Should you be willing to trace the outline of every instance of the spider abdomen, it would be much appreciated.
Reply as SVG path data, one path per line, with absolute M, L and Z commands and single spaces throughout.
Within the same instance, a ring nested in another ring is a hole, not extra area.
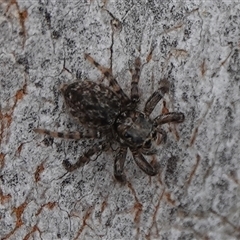
M 79 120 L 82 124 L 86 124 L 91 127 L 107 127 L 112 125 L 119 114 L 121 109 L 121 102 L 116 94 L 107 86 L 90 81 L 84 81 L 80 82 L 75 82 L 71 84 L 64 86 L 63 93 L 66 104 L 69 109 L 70 113 Z

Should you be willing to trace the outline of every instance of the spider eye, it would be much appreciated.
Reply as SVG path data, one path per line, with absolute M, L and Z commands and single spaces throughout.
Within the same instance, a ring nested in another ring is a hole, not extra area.
M 126 138 L 130 138 L 130 133 L 129 135 L 126 131 L 124 134 L 125 139 Z
M 139 117 L 142 118 L 144 118 L 144 114 L 143 113 L 139 113 Z
M 150 148 L 151 146 L 151 139 L 148 139 L 144 144 L 145 147 Z

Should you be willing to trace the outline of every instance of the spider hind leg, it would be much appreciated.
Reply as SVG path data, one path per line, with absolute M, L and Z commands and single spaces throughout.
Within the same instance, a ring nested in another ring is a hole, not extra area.
M 45 129 L 36 128 L 35 130 L 34 128 L 34 132 L 41 134 L 49 135 L 50 136 L 54 138 L 62 138 L 67 139 L 78 140 L 84 138 L 99 138 L 101 137 L 101 133 L 99 131 L 92 129 L 83 129 L 82 131 L 68 132 L 58 132 L 52 131 Z
M 100 71 L 101 71 L 104 76 L 108 79 L 110 87 L 112 87 L 113 90 L 121 100 L 122 103 L 128 105 L 130 104 L 130 100 L 126 94 L 124 92 L 120 86 L 115 78 L 113 77 L 111 69 L 106 68 L 102 66 L 92 58 L 89 54 L 85 54 L 85 59 L 86 59 L 92 64 Z
M 139 92 L 138 85 L 140 77 L 140 73 L 141 61 L 139 56 L 135 61 L 135 69 L 131 71 L 132 75 L 131 88 L 131 100 L 134 104 L 135 103 L 139 102 Z
M 96 144 L 94 146 L 87 151 L 81 156 L 79 158 L 77 162 L 73 164 L 68 161 L 69 160 L 64 160 L 62 164 L 67 171 L 71 172 L 83 166 L 89 162 L 90 161 L 90 157 L 102 151 L 102 145 Z

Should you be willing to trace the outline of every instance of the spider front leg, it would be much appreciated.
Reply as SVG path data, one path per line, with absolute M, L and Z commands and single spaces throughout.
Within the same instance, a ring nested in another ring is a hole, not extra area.
M 150 176 L 154 176 L 154 175 L 158 174 L 158 170 L 157 167 L 153 166 L 146 160 L 142 154 L 136 151 L 131 152 L 133 153 L 134 160 L 138 167 L 148 175 Z
M 139 93 L 138 84 L 140 76 L 140 71 L 141 61 L 139 56 L 135 61 L 135 69 L 131 71 L 132 75 L 131 90 L 131 99 L 132 103 L 136 104 L 139 100 Z
M 96 144 L 94 146 L 87 151 L 81 156 L 80 157 L 76 163 L 72 164 L 67 160 L 64 160 L 63 163 L 62 163 L 65 169 L 70 172 L 76 170 L 76 169 L 81 167 L 90 161 L 90 157 L 97 153 L 98 153 L 103 150 L 103 146 L 104 145 Z
M 162 129 L 158 127 L 156 128 L 158 129 L 156 129 L 159 134 L 160 132 L 161 137 L 159 142 L 158 140 L 158 144 L 160 144 L 162 142 L 165 144 L 167 140 L 167 133 Z
M 148 117 L 152 112 L 156 106 L 159 101 L 163 98 L 164 94 L 168 92 L 169 90 L 169 84 L 168 80 L 164 79 L 160 81 L 160 85 L 158 90 L 153 93 L 149 98 L 145 104 L 144 112 Z
M 51 131 L 44 129 L 43 129 L 38 128 L 34 129 L 34 132 L 41 134 L 45 134 L 50 136 L 54 138 L 63 138 L 67 139 L 78 140 L 84 138 L 101 138 L 101 132 L 94 129 L 83 129 L 82 131 L 70 132 L 59 132 Z
M 183 113 L 179 112 L 171 112 L 169 113 L 157 116 L 154 120 L 154 125 L 159 126 L 157 125 L 161 125 L 163 124 L 172 122 L 175 123 L 182 123 L 184 121 L 185 117 Z
M 114 175 L 117 181 L 122 182 L 122 183 L 126 182 L 126 177 L 124 173 L 124 165 L 126 158 L 127 151 L 127 147 L 123 146 L 122 145 L 115 159 L 114 166 Z
M 128 105 L 130 104 L 130 100 L 126 94 L 124 92 L 120 86 L 117 81 L 113 76 L 111 70 L 102 66 L 92 58 L 89 54 L 85 54 L 85 58 L 91 63 L 98 69 L 101 71 L 104 76 L 108 79 L 110 87 L 112 87 L 113 90 L 121 100 L 124 106 L 125 104 Z

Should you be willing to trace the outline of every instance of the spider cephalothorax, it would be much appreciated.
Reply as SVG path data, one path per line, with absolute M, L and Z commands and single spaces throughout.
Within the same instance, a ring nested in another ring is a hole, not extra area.
M 150 115 L 157 104 L 169 89 L 169 84 L 167 80 L 161 80 L 159 89 L 153 93 L 147 101 L 143 112 L 136 109 L 137 104 L 139 100 L 138 84 L 140 72 L 140 57 L 135 60 L 135 68 L 132 72 L 131 95 L 131 99 L 125 94 L 112 74 L 110 69 L 100 66 L 91 56 L 87 55 L 85 57 L 102 72 L 109 81 L 109 86 L 105 86 L 88 80 L 84 81 L 75 82 L 68 85 L 63 85 L 61 89 L 65 100 L 66 105 L 73 117 L 77 118 L 81 124 L 85 125 L 84 131 L 63 133 L 59 132 L 54 132 L 43 129 L 35 129 L 36 132 L 49 135 L 53 137 L 58 137 L 72 139 L 76 140 L 84 138 L 91 138 L 102 139 L 100 142 L 96 143 L 78 159 L 76 163 L 72 164 L 66 160 L 62 162 L 67 171 L 72 171 L 88 162 L 91 156 L 99 152 L 104 151 L 109 144 L 114 140 L 120 144 L 120 148 L 114 163 L 114 174 L 117 180 L 123 182 L 125 181 L 124 166 L 127 150 L 129 148 L 133 154 L 134 159 L 137 165 L 147 174 L 151 176 L 156 175 L 158 171 L 157 167 L 153 166 L 145 159 L 143 155 L 153 155 L 156 151 L 156 147 L 159 140 L 166 141 L 166 132 L 159 127 L 163 124 L 172 122 L 179 123 L 184 122 L 184 114 L 180 112 L 173 112 L 158 116 L 151 120 Z
M 125 111 L 120 114 L 117 118 L 115 122 L 114 127 L 119 138 L 121 143 L 126 145 L 131 149 L 139 149 L 140 151 L 143 149 L 151 149 L 152 145 L 152 141 L 156 136 L 156 132 L 153 126 L 153 121 L 149 118 L 143 113 L 139 111 L 131 110 L 133 111 Z

